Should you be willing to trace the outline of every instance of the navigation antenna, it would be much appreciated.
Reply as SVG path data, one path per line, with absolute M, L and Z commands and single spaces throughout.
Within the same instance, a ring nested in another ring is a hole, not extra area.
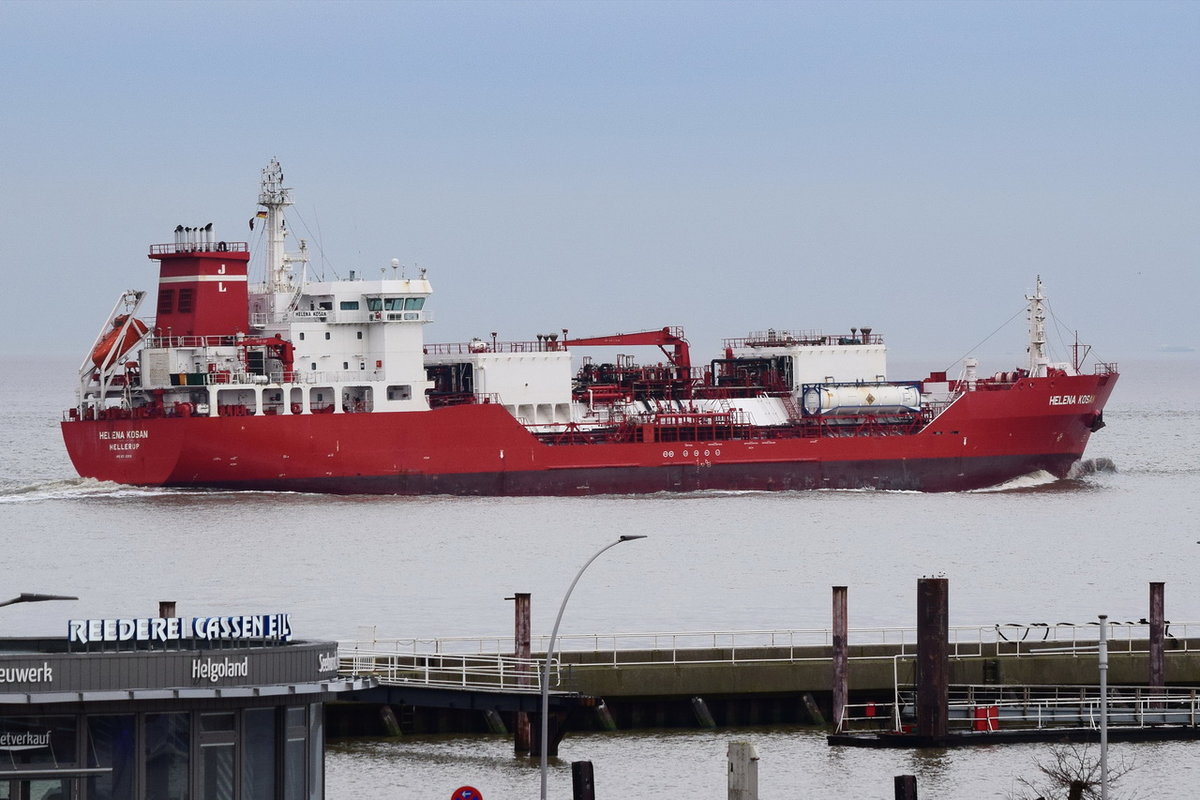
M 1046 317 L 1044 304 L 1045 298 L 1042 291 L 1042 282 L 1039 274 L 1037 275 L 1035 294 L 1025 296 L 1029 303 L 1029 361 L 1028 372 L 1031 377 L 1046 377 L 1049 360 L 1046 353 L 1045 321 Z

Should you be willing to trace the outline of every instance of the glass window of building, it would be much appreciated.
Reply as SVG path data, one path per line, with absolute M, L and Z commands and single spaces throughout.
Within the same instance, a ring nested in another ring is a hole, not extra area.
M 200 797 L 204 800 L 235 800 L 235 760 L 234 756 L 236 725 L 236 718 L 234 712 L 200 713 Z
M 246 709 L 243 719 L 243 773 L 242 794 L 243 798 L 274 798 L 276 794 L 276 768 L 275 764 L 276 736 L 276 710 L 272 708 Z
M 51 768 L 75 765 L 77 756 L 75 737 L 77 719 L 73 716 L 15 716 L 0 718 L 0 739 L 7 745 L 0 749 L 3 766 L 8 769 Z
M 134 777 L 136 769 L 135 719 L 133 714 L 89 716 L 87 722 L 88 767 L 111 769 L 109 774 L 89 776 L 87 780 L 87 795 L 90 800 L 134 800 Z
M 283 779 L 284 783 L 284 800 L 302 800 L 306 797 L 307 753 L 307 722 L 306 707 L 292 707 L 285 710 L 285 739 Z
M 145 714 L 143 733 L 143 752 L 145 760 L 145 796 L 161 800 L 189 800 L 190 732 L 190 713 Z

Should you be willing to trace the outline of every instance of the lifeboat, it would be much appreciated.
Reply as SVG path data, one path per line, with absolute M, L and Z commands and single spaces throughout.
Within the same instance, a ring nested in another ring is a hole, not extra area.
M 91 360 L 97 368 L 103 367 L 106 363 L 111 364 L 117 362 L 121 357 L 138 343 L 148 330 L 148 326 L 137 317 L 129 321 L 129 315 L 124 314 L 116 317 L 113 321 L 111 330 L 96 344 L 91 354 Z

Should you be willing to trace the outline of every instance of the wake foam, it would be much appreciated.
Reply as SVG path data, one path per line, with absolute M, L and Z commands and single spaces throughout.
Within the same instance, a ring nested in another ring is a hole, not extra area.
M 1114 461 L 1111 458 L 1101 457 L 1100 458 L 1080 460 L 1073 465 L 1068 475 L 1068 479 L 1076 479 L 1085 476 L 1100 473 L 1115 473 L 1118 471 Z
M 1059 481 L 1057 477 L 1045 470 L 1038 470 L 1033 472 L 1010 479 L 1002 483 L 993 486 L 972 490 L 972 492 L 983 493 L 1000 492 L 1033 489 L 1053 484 Z
M 131 486 L 88 478 L 75 478 L 7 488 L 0 492 L 0 504 L 23 503 L 67 499 L 81 499 L 101 497 L 119 498 L 161 495 L 166 490 Z

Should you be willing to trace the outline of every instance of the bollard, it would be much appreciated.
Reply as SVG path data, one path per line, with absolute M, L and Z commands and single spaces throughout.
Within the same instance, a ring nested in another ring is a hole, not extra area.
M 894 781 L 895 800 L 917 800 L 917 784 L 915 775 L 896 775 Z
M 758 800 L 758 757 L 754 744 L 747 742 L 731 742 L 728 747 L 728 800 Z
M 572 771 L 573 800 L 595 800 L 593 763 L 589 761 L 576 761 L 571 763 Z

